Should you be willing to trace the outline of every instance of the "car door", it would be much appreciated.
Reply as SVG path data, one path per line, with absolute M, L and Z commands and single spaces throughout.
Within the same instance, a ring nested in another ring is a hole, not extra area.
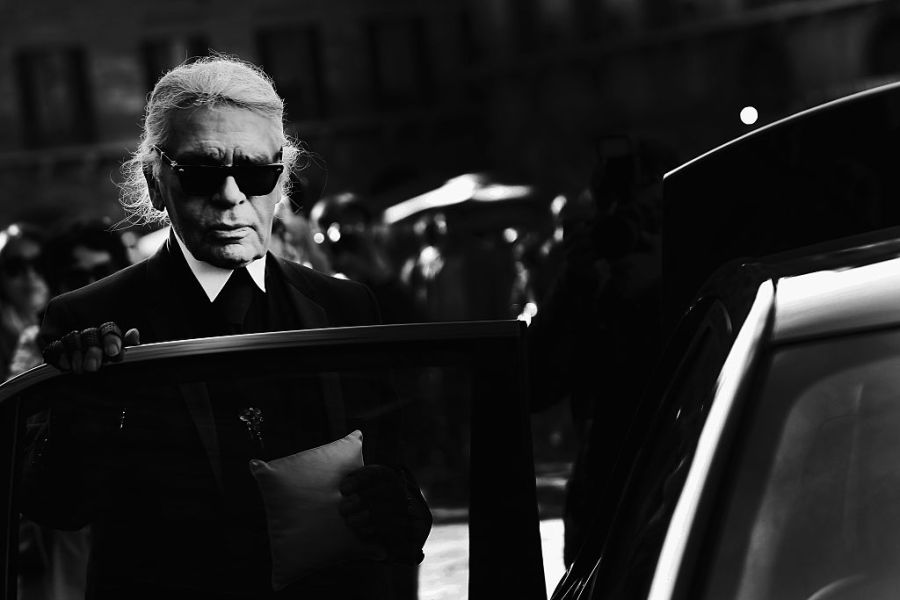
M 127 433 L 136 420 L 165 423 L 166 397 L 187 397 L 180 393 L 214 385 L 253 390 L 262 383 L 286 390 L 298 412 L 308 410 L 310 394 L 294 391 L 315 389 L 324 396 L 328 421 L 338 433 L 352 427 L 362 430 L 365 455 L 367 430 L 391 423 L 390 439 L 417 480 L 433 512 L 435 525 L 425 549 L 426 557 L 405 597 L 454 598 L 545 598 L 523 347 L 523 323 L 516 321 L 497 321 L 357 327 L 258 334 L 149 344 L 129 349 L 124 362 L 106 365 L 98 375 L 76 376 L 42 365 L 0 386 L 0 412 L 3 426 L 0 468 L 8 487 L 0 500 L 3 518 L 0 598 L 16 598 L 27 557 L 20 555 L 22 469 L 30 437 L 48 404 L 61 397 L 87 402 L 101 390 L 116 401 L 115 412 L 121 410 L 119 429 Z M 124 460 L 147 461 L 138 443 L 132 443 Z M 185 465 L 175 457 L 169 466 L 201 472 L 208 464 Z M 248 438 L 255 433 L 246 421 Z

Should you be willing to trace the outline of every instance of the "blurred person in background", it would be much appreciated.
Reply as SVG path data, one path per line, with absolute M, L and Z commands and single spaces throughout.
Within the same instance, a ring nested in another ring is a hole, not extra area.
M 390 259 L 386 249 L 377 236 L 376 227 L 372 213 L 360 197 L 352 193 L 343 193 L 323 198 L 313 206 L 310 216 L 319 229 L 323 246 L 327 249 L 334 272 L 351 280 L 362 283 L 371 289 L 378 301 L 384 323 L 401 323 L 416 322 L 424 320 L 414 303 L 411 291 L 400 278 Z
M 438 279 L 445 267 L 444 247 L 447 234 L 447 217 L 441 212 L 427 212 L 416 218 L 412 228 L 416 245 L 415 250 L 407 259 L 401 267 L 400 274 L 401 280 L 411 289 L 415 304 L 428 320 L 439 320 L 445 312 L 442 307 L 442 302 L 452 306 L 462 306 L 464 302 L 461 294 L 462 290 L 461 286 L 439 292 L 437 285 Z
M 585 193 L 579 197 L 571 212 L 579 219 L 566 218 L 558 275 L 539 304 L 540 308 L 527 332 L 533 394 L 533 410 L 539 410 L 568 399 L 579 450 L 568 483 L 564 518 L 565 526 L 564 560 L 567 566 L 572 562 L 589 527 L 594 509 L 603 491 L 604 479 L 610 474 L 636 408 L 662 347 L 661 298 L 661 187 L 663 174 L 678 164 L 674 153 L 660 143 L 628 136 L 608 136 L 598 142 L 598 162 Z
M 414 227 L 419 240 L 419 251 L 405 263 L 401 271 L 404 280 L 409 281 L 417 304 L 430 321 L 465 321 L 515 318 L 516 314 L 512 299 L 516 276 L 516 270 L 512 247 L 503 239 L 502 232 L 478 230 L 477 219 L 452 212 L 427 211 L 417 218 Z
M 90 527 L 85 527 L 75 531 L 63 531 L 42 527 L 24 518 L 20 524 L 20 551 L 19 600 L 72 600 L 84 598 L 86 589 L 87 569 L 90 546 Z M 110 222 L 103 220 L 92 220 L 72 224 L 47 240 L 43 256 L 44 271 L 53 296 L 79 288 L 99 280 L 131 264 L 120 233 L 110 230 Z M 36 340 L 39 327 L 35 324 L 26 328 L 20 336 L 8 375 L 12 377 L 44 362 Z
M 47 239 L 42 259 L 43 271 L 52 296 L 80 288 L 122 269 L 130 264 L 128 252 L 120 233 L 111 230 L 107 220 L 93 220 L 74 223 Z M 11 362 L 8 377 L 15 376 L 43 362 L 37 343 L 38 325 L 34 323 L 22 331 Z
M 326 274 L 332 274 L 334 271 L 329 258 L 325 251 L 314 240 L 314 234 L 309 220 L 289 201 L 284 200 L 276 205 L 270 250 L 274 254 Z
M 20 335 L 29 327 L 38 326 L 40 315 L 50 297 L 49 288 L 43 270 L 44 262 L 42 258 L 44 239 L 43 231 L 31 225 L 20 223 L 10 225 L 0 233 L 0 372 L 4 381 L 9 375 L 10 366 Z

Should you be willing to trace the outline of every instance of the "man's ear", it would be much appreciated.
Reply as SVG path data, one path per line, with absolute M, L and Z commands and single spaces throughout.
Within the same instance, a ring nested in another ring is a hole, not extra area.
M 143 171 L 148 190 L 149 195 L 151 202 L 155 209 L 161 211 L 165 209 L 163 198 L 160 192 L 158 182 L 153 173 L 152 167 L 147 166 Z

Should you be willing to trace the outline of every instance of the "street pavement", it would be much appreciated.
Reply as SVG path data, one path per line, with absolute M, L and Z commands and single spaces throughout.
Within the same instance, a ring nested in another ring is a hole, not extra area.
M 434 526 L 424 549 L 426 559 L 420 567 L 419 600 L 459 600 L 467 598 L 468 570 L 468 525 L 464 523 L 450 523 Z M 540 524 L 545 579 L 548 598 L 564 573 L 563 556 L 563 524 L 561 518 L 543 519 Z
M 420 568 L 419 585 L 419 600 L 463 600 L 468 597 L 468 537 L 467 510 L 463 508 L 434 508 L 435 524 L 424 548 L 425 558 Z M 548 598 L 564 573 L 562 502 L 571 463 L 545 463 L 536 466 L 537 478 L 537 487 L 544 572 Z

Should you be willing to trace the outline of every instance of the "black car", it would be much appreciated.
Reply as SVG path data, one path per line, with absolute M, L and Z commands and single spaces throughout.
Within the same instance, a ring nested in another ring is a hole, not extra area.
M 551 598 L 555 599 L 648 598 L 828 599 L 897 597 L 900 586 L 894 567 L 900 542 L 896 505 L 900 499 L 900 405 L 896 401 L 900 387 L 900 231 L 898 217 L 896 163 L 900 155 L 900 89 L 895 83 L 807 111 L 740 138 L 669 173 L 665 179 L 664 266 L 666 316 L 673 329 L 668 348 L 640 408 L 596 516 L 590 536 Z

